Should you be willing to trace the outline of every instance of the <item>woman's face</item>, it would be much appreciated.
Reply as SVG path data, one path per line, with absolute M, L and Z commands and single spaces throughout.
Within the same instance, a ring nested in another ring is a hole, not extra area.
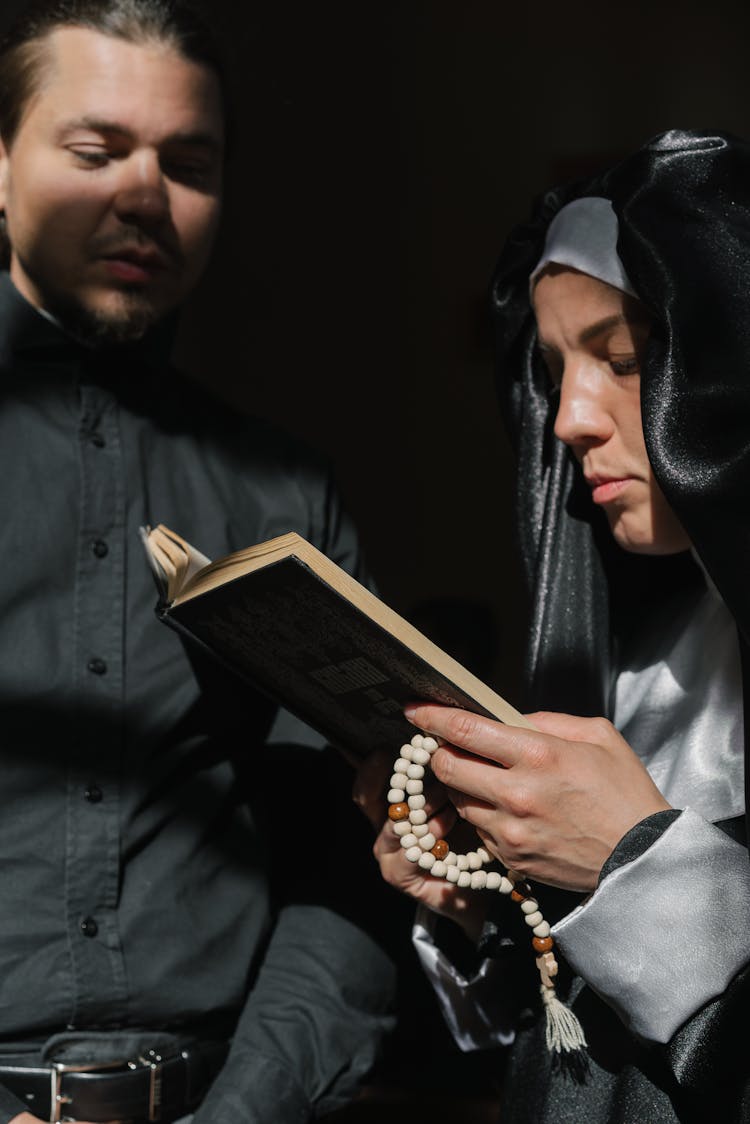
M 689 540 L 656 482 L 645 448 L 640 401 L 640 362 L 651 325 L 645 308 L 632 297 L 588 275 L 566 267 L 550 265 L 540 277 L 533 292 L 540 348 L 554 384 L 559 388 L 559 403 L 555 424 L 555 435 L 572 450 L 590 487 L 593 501 L 605 510 L 614 539 L 626 550 L 648 554 L 671 554 L 690 548 Z

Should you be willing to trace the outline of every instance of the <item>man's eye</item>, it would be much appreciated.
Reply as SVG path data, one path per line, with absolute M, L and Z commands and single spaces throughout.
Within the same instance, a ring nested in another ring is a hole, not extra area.
M 164 171 L 171 178 L 183 183 L 191 183 L 200 185 L 208 183 L 212 177 L 213 169 L 212 165 L 200 160 L 176 160 L 164 161 Z
M 626 375 L 639 373 L 640 367 L 640 363 L 637 356 L 632 356 L 622 359 L 610 359 L 609 363 L 612 370 L 616 375 Z
M 95 167 L 101 167 L 106 165 L 109 159 L 109 154 L 106 149 L 95 147 L 73 147 L 70 150 L 75 159 L 86 166 Z

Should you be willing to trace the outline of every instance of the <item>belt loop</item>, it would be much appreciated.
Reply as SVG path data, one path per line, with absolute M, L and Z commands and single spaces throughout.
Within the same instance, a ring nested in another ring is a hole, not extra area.
M 140 1056 L 139 1061 L 150 1069 L 149 1097 L 148 1108 L 148 1122 L 160 1121 L 162 1114 L 162 1056 L 152 1049 L 147 1052 L 146 1056 Z
M 71 1098 L 62 1096 L 62 1083 L 63 1075 L 67 1067 L 63 1064 L 53 1062 L 51 1072 L 50 1112 L 49 1121 L 53 1124 L 58 1124 L 61 1120 L 61 1115 L 62 1105 L 71 1103 Z

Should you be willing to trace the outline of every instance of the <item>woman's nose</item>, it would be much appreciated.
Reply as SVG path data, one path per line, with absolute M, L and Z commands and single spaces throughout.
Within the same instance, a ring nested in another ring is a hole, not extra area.
M 608 380 L 605 372 L 601 371 L 597 363 L 588 358 L 566 362 L 560 387 L 558 408 L 553 431 L 559 439 L 572 448 L 583 445 L 601 444 L 611 436 L 614 430 L 614 421 L 607 407 Z

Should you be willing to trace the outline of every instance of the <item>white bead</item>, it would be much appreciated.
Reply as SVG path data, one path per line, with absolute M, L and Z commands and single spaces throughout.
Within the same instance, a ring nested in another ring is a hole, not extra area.
M 442 878 L 446 877 L 447 871 L 449 870 L 444 861 L 437 860 L 432 867 L 430 872 L 432 876 Z
M 405 857 L 411 862 L 418 862 L 420 858 L 423 853 L 418 846 L 413 846 L 405 852 Z
M 400 788 L 405 784 L 406 778 L 403 773 L 394 772 L 390 779 L 389 786 L 392 788 Z
M 486 888 L 490 890 L 498 890 L 502 881 L 502 877 L 497 871 L 488 872 L 487 874 Z
M 438 748 L 438 743 L 432 736 L 428 736 L 423 738 L 423 747 L 427 752 L 432 753 Z
M 415 810 L 424 809 L 426 801 L 424 796 L 420 794 L 416 794 L 414 795 L 410 795 L 407 802 L 410 809 Z
M 416 749 L 413 751 L 412 760 L 416 766 L 424 766 L 428 764 L 430 760 L 430 754 L 424 749 Z
M 429 832 L 419 840 L 419 845 L 423 850 L 428 851 L 432 849 L 437 841 L 435 835 Z
M 458 876 L 457 885 L 461 888 L 466 888 L 470 887 L 471 883 L 471 873 L 468 871 L 461 871 Z
M 418 838 L 412 833 L 407 834 L 400 839 L 400 844 L 404 849 L 408 849 L 417 845 L 418 845 Z
M 405 760 L 408 766 L 412 759 L 412 755 L 413 751 L 411 746 L 407 744 L 403 744 L 400 750 L 400 759 Z
M 431 852 L 427 851 L 422 853 L 418 861 L 418 865 L 423 869 L 428 870 L 435 864 L 436 860 L 435 856 Z
M 470 851 L 467 855 L 470 870 L 475 871 L 480 869 L 482 865 L 482 861 L 476 851 Z
M 411 746 L 415 748 L 423 748 L 423 743 L 424 739 L 422 734 L 417 734 L 412 737 L 411 742 Z
M 410 762 L 403 758 L 404 757 L 399 757 L 394 763 L 394 772 L 402 773 L 406 773 Z
M 410 820 L 412 824 L 413 833 L 419 838 L 423 837 L 429 830 L 429 829 L 426 823 L 426 815 L 423 810 L 416 810 L 410 814 Z M 423 820 L 417 822 L 411 817 L 417 817 L 419 816 L 424 816 Z
M 482 847 L 478 847 L 476 852 L 480 859 L 483 864 L 487 864 L 491 862 L 492 858 L 486 849 Z
M 425 771 L 423 766 L 418 764 L 412 764 L 408 766 L 407 774 L 410 779 L 417 779 L 421 780 L 424 776 Z
M 393 823 L 393 831 L 397 836 L 402 837 L 410 833 L 411 831 L 411 823 L 407 820 L 396 822 Z
M 487 873 L 483 870 L 479 870 L 472 873 L 471 878 L 471 882 L 470 884 L 472 889 L 481 889 L 485 888 L 487 880 Z
M 544 920 L 542 913 L 538 909 L 536 911 L 525 916 L 525 920 L 526 924 L 533 929 Z
M 549 923 L 547 921 L 543 921 L 533 928 L 533 935 L 543 939 L 549 936 L 551 931 Z
M 538 908 L 538 904 L 536 900 L 532 898 L 528 898 L 521 903 L 521 909 L 523 913 L 528 914 L 534 913 Z
M 457 862 L 457 857 L 456 853 L 450 851 L 444 860 L 447 866 L 456 866 Z
M 447 866 L 446 879 L 449 883 L 457 883 L 460 873 L 458 869 L 455 865 Z
M 407 779 L 405 785 L 405 792 L 411 795 L 420 795 L 423 791 L 423 783 L 421 780 L 413 779 Z
M 402 789 L 391 788 L 388 792 L 387 797 L 388 802 L 392 804 L 400 803 L 404 801 L 406 797 L 406 792 Z
M 468 856 L 462 854 L 456 855 L 456 863 L 458 867 L 459 871 L 464 871 L 468 870 L 469 866 Z
M 513 889 L 513 884 L 506 876 L 502 876 L 500 885 L 498 888 L 499 892 L 506 895 L 511 893 Z

